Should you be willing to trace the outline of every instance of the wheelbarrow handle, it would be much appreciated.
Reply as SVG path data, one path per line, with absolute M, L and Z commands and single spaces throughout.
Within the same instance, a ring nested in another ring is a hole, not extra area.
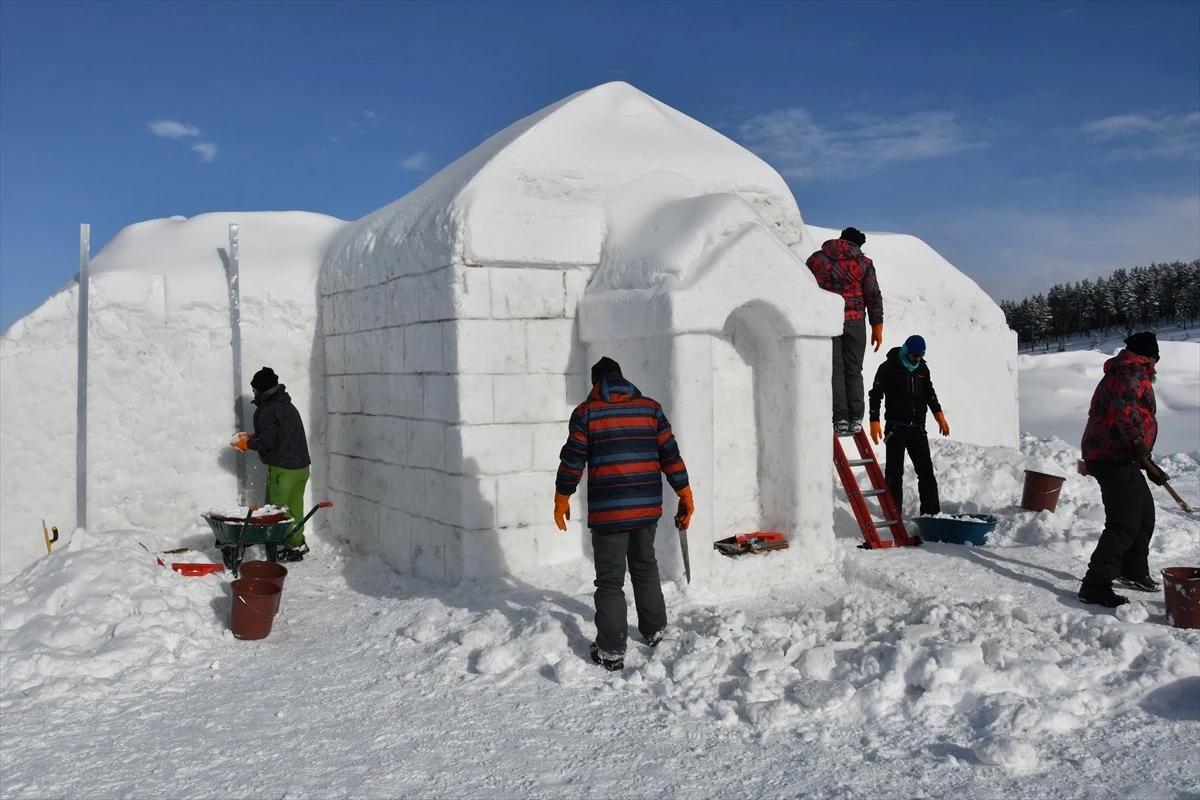
M 297 523 L 292 527 L 288 534 L 288 538 L 305 525 L 305 524 L 319 509 L 333 507 L 333 502 L 325 500 L 318 503 Z

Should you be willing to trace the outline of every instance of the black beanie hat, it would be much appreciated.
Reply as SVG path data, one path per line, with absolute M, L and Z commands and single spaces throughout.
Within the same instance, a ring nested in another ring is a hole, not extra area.
M 866 240 L 865 234 L 853 227 L 848 227 L 842 231 L 839 237 L 840 239 L 854 244 L 860 247 L 864 245 Z
M 270 389 L 278 384 L 278 377 L 271 368 L 265 366 L 257 372 L 256 372 L 251 381 L 251 387 L 260 392 Z
M 614 360 L 606 356 L 604 356 L 591 367 L 591 379 L 592 385 L 596 384 L 603 378 L 609 375 L 621 376 L 621 369 L 619 364 Z
M 1159 350 L 1159 346 L 1155 334 L 1150 331 L 1143 331 L 1132 335 L 1124 340 L 1127 349 L 1136 354 L 1153 358 L 1156 362 L 1160 359 Z

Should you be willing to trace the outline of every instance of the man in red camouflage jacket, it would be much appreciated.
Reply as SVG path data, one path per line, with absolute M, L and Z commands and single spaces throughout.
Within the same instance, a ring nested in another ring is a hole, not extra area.
M 1113 579 L 1133 589 L 1150 592 L 1158 590 L 1159 584 L 1150 577 L 1148 562 L 1149 545 L 1155 524 L 1155 506 L 1141 468 L 1149 463 L 1148 471 L 1155 483 L 1165 483 L 1168 477 L 1147 460 L 1157 437 L 1156 406 L 1153 384 L 1160 350 L 1155 335 L 1148 331 L 1134 334 L 1125 340 L 1126 348 L 1104 363 L 1104 375 L 1093 394 L 1081 446 L 1087 472 L 1099 482 L 1106 522 L 1077 595 L 1082 602 L 1114 608 L 1128 602 L 1127 598 L 1112 591 Z
M 821 288 L 841 295 L 845 301 L 843 334 L 832 339 L 832 356 L 833 422 L 836 432 L 842 435 L 858 433 L 862 428 L 862 420 L 865 408 L 862 369 L 866 344 L 866 330 L 864 316 L 869 316 L 871 327 L 871 342 L 877 352 L 882 344 L 883 318 L 883 305 L 873 262 L 860 251 L 867 238 L 861 231 L 851 227 L 843 230 L 838 239 L 827 241 L 805 261 Z

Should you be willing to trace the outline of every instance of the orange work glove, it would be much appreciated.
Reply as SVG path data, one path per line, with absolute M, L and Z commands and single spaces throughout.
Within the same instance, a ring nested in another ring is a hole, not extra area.
M 875 444 L 879 444 L 883 438 L 880 421 L 870 421 L 870 435 L 872 440 Z
M 567 527 L 566 521 L 570 518 L 569 496 L 556 492 L 554 499 L 554 520 L 559 530 L 566 531 Z
M 881 323 L 871 325 L 871 342 L 874 347 L 874 351 L 878 352 L 883 342 L 883 324 Z
M 679 499 L 675 520 L 676 526 L 685 529 L 689 527 L 691 518 L 694 512 L 694 502 L 692 492 L 690 485 L 677 492 Z
M 939 427 L 939 431 L 942 436 L 949 436 L 950 432 L 950 428 L 943 412 L 940 411 L 933 414 L 938 423 Z
M 251 437 L 251 434 L 244 432 L 238 432 L 230 442 L 231 446 L 243 452 L 248 451 L 248 443 Z

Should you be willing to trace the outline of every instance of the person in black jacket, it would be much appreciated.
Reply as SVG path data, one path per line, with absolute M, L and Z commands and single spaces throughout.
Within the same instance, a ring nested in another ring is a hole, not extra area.
M 265 503 L 286 508 L 294 521 L 303 520 L 305 490 L 310 474 L 310 459 L 303 422 L 284 386 L 270 367 L 264 367 L 253 376 L 251 384 L 254 395 L 254 434 L 239 432 L 231 444 L 241 451 L 254 450 L 268 467 Z M 290 534 L 277 554 L 278 561 L 300 561 L 308 552 L 302 527 Z
M 926 346 L 923 337 L 913 334 L 900 347 L 891 349 L 877 371 L 869 396 L 870 435 L 877 445 L 881 440 L 886 441 L 886 481 L 898 510 L 902 510 L 904 462 L 905 452 L 911 458 L 917 475 L 921 515 L 935 515 L 941 512 L 937 483 L 933 471 L 927 435 L 925 429 L 926 409 L 932 410 L 942 436 L 949 436 L 950 429 L 935 392 L 928 367 L 924 360 Z M 880 431 L 880 406 L 886 402 L 885 430 Z

